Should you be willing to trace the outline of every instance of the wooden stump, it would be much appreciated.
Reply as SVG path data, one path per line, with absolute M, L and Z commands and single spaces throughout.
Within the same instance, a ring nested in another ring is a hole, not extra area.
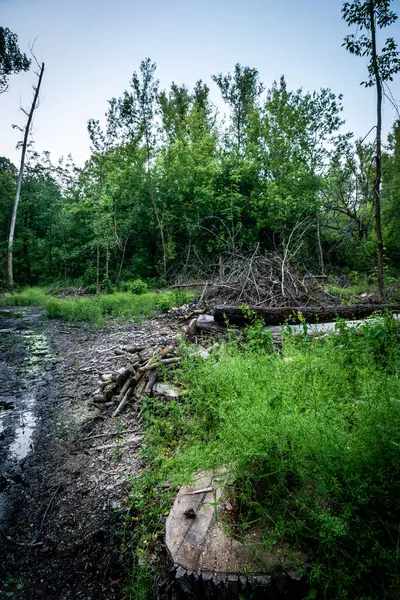
M 218 506 L 224 496 L 226 477 L 223 471 L 215 474 L 200 472 L 193 487 L 183 486 L 178 493 L 166 523 L 166 545 L 174 566 L 173 572 L 175 592 L 178 598 L 209 599 L 232 599 L 251 596 L 254 600 L 261 599 L 288 597 L 295 599 L 302 599 L 306 591 L 305 577 L 301 575 L 283 559 L 279 552 L 269 552 L 263 547 L 258 535 L 253 534 L 246 543 L 228 536 L 224 531 L 218 518 L 219 511 Z

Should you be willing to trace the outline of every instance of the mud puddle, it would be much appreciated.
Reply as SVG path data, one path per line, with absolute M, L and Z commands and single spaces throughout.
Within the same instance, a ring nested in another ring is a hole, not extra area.
M 122 366 L 121 358 L 104 351 L 118 343 L 152 345 L 156 341 L 167 345 L 172 333 L 164 322 L 157 321 L 134 325 L 110 324 L 105 330 L 97 331 L 85 326 L 71 326 L 62 321 L 48 321 L 37 308 L 17 309 L 0 313 L 0 598 L 61 600 L 72 599 L 99 600 L 116 600 L 124 597 L 124 587 L 129 580 L 133 548 L 122 544 L 129 520 L 129 495 L 132 479 L 143 465 L 140 455 L 140 442 L 130 446 L 129 438 L 140 438 L 140 425 L 134 405 L 117 418 L 112 419 L 112 409 L 99 410 L 92 402 L 92 395 L 98 386 L 99 375 Z
M 33 450 L 32 438 L 36 422 L 35 412 L 36 398 L 36 392 L 35 388 L 40 376 L 41 367 L 45 361 L 51 358 L 46 336 L 29 329 L 1 327 L 2 321 L 12 319 L 24 319 L 24 312 L 0 311 L 0 353 L 4 354 L 8 350 L 9 361 L 2 361 L 2 388 L 0 392 L 0 435 L 4 441 L 1 447 L 1 453 L 4 461 L 8 463 L 8 468 L 12 468 L 12 463 L 22 460 Z M 9 383 L 4 382 L 5 376 Z

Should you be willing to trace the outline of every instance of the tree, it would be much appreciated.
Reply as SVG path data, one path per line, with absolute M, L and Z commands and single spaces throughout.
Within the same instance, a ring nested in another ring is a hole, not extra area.
M 398 269 L 400 265 L 400 120 L 397 120 L 394 124 L 392 131 L 388 137 L 388 146 L 387 151 L 383 156 L 383 213 L 385 229 L 385 244 L 387 256 Z
M 343 146 L 350 134 L 339 133 L 343 125 L 341 96 L 337 97 L 327 88 L 312 92 L 306 92 L 301 89 L 294 91 L 289 90 L 283 75 L 279 82 L 275 82 L 267 92 L 265 102 L 252 115 L 246 154 L 246 165 L 255 164 L 256 181 L 249 203 L 256 223 L 252 228 L 257 231 L 260 243 L 274 245 L 274 239 L 282 241 L 289 236 L 298 222 L 308 217 L 316 225 L 312 228 L 307 225 L 307 244 L 304 243 L 304 253 L 308 249 L 308 259 L 317 254 L 321 275 L 324 271 L 324 265 L 321 222 L 323 209 L 322 192 L 333 153 Z
M 21 53 L 18 44 L 18 37 L 15 33 L 11 32 L 9 28 L 0 27 L 0 93 L 4 93 L 8 88 L 8 79 L 11 74 L 29 70 L 31 62 L 24 53 Z
M 243 67 L 239 64 L 235 64 L 234 74 L 229 73 L 226 75 L 220 74 L 212 76 L 213 81 L 219 86 L 223 100 L 230 106 L 232 113 L 232 121 L 236 148 L 239 153 L 243 146 L 245 130 L 248 122 L 249 117 L 264 89 L 264 85 L 260 82 L 258 70 L 247 66 Z
M 367 87 L 376 86 L 376 106 L 377 114 L 374 193 L 375 215 L 375 226 L 377 241 L 377 263 L 379 293 L 382 299 L 384 293 L 384 282 L 383 267 L 384 253 L 381 220 L 381 154 L 382 108 L 383 86 L 388 81 L 392 81 L 394 76 L 400 69 L 400 54 L 393 38 L 388 37 L 379 55 L 377 48 L 377 28 L 381 29 L 391 25 L 397 20 L 397 16 L 390 8 L 391 0 L 356 0 L 352 2 L 345 2 L 342 9 L 343 18 L 349 26 L 356 25 L 359 31 L 365 30 L 368 34 L 353 34 L 346 36 L 343 44 L 352 55 L 369 58 L 368 67 L 368 79 L 361 83 Z
M 24 137 L 22 145 L 20 167 L 18 176 L 16 193 L 11 222 L 8 246 L 8 274 L 9 284 L 12 288 L 14 284 L 13 269 L 13 245 L 16 220 L 22 182 L 25 163 L 25 159 L 34 111 L 38 106 L 38 101 L 39 93 L 44 71 L 44 63 L 42 63 L 38 76 L 38 81 L 37 85 L 33 87 L 34 91 L 34 95 L 31 107 L 29 113 L 23 109 L 24 114 L 27 116 L 27 121 L 24 132 Z

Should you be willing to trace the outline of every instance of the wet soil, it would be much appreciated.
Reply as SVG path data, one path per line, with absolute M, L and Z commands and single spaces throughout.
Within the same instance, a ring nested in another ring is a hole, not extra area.
M 99 375 L 124 365 L 123 358 L 113 355 L 112 348 L 118 343 L 149 346 L 155 343 L 168 344 L 174 335 L 167 322 L 160 319 L 138 325 L 111 324 L 100 332 L 85 326 L 74 327 L 62 321 L 48 321 L 37 308 L 3 311 L 0 315 L 0 599 L 11 597 L 25 600 L 52 599 L 114 600 L 123 598 L 123 588 L 130 576 L 132 548 L 122 543 L 129 510 L 129 491 L 133 484 L 130 480 L 142 466 L 140 455 L 140 425 L 135 407 L 131 407 L 116 419 L 112 418 L 113 407 L 98 408 L 92 401 Z

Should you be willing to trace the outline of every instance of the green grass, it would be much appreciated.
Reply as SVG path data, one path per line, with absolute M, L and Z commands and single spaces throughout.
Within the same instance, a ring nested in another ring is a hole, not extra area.
M 129 292 L 73 298 L 69 297 L 65 298 L 53 297 L 46 294 L 46 290 L 41 288 L 26 288 L 20 291 L 0 300 L 0 306 L 39 306 L 43 308 L 49 318 L 62 318 L 68 320 L 81 320 L 101 324 L 110 316 L 118 319 L 139 321 L 144 318 L 149 318 L 161 312 L 165 312 L 172 307 L 190 301 L 194 296 L 189 293 L 176 292 L 148 293 L 137 295 Z
M 241 530 L 246 531 L 250 522 L 256 522 L 266 547 L 271 549 L 280 541 L 308 551 L 310 585 L 319 598 L 397 598 L 400 575 L 400 360 L 398 343 L 399 325 L 389 316 L 353 329 L 339 323 L 340 334 L 324 339 L 286 339 L 281 355 L 262 352 L 261 348 L 240 350 L 233 344 L 225 344 L 207 361 L 186 356 L 184 367 L 175 373 L 174 380 L 187 390 L 180 401 L 163 402 L 149 398 L 144 410 L 148 430 L 145 458 L 149 469 L 136 479 L 132 492 L 132 510 L 138 521 L 138 551 L 143 553 L 161 527 L 167 499 L 159 484 L 166 479 L 175 484 L 187 481 L 198 470 L 226 466 L 235 483 L 232 494 Z

